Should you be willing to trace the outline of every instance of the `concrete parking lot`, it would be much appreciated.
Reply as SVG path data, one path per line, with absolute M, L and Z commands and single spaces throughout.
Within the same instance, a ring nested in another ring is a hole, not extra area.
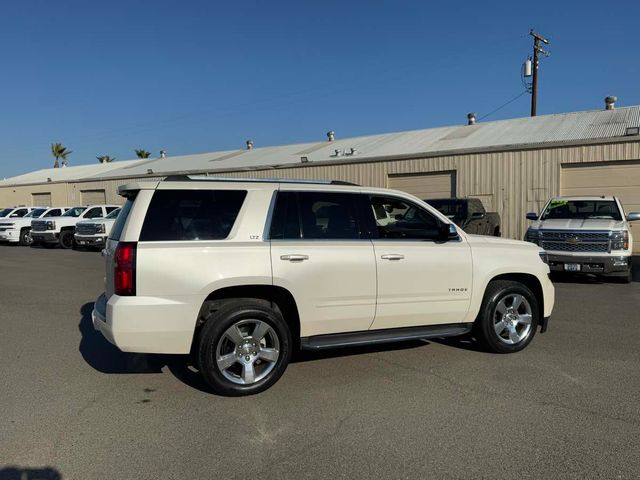
M 337 478 L 638 478 L 640 455 L 640 282 L 624 285 L 587 280 L 557 283 L 557 302 L 548 333 L 537 336 L 527 350 L 515 355 L 494 355 L 477 350 L 467 341 L 421 342 L 302 356 L 273 388 L 260 395 L 246 398 L 222 398 L 211 394 L 182 357 L 122 354 L 91 329 L 90 314 L 93 300 L 102 291 L 103 275 L 102 259 L 97 253 L 0 246 L 0 359 L 3 368 L 0 384 L 0 479 L 19 478 L 22 472 L 40 472 L 40 478 L 86 479 L 101 478 L 153 479 L 222 478 L 232 479 Z

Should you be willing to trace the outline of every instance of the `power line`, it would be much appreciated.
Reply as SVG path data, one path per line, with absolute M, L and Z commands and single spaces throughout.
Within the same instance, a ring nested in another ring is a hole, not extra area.
M 528 90 L 524 90 L 524 91 L 520 93 L 516 96 L 485 115 L 479 118 L 478 121 L 482 120 L 486 118 L 512 103 L 521 97 L 525 94 L 530 92 Z

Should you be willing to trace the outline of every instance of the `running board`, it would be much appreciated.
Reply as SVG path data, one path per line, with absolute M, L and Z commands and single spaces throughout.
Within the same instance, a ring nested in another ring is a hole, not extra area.
M 319 335 L 301 338 L 301 349 L 306 350 L 320 350 L 334 348 L 363 345 L 378 344 L 432 338 L 456 336 L 465 334 L 470 332 L 472 328 L 472 323 L 462 323 L 460 324 L 451 324 L 398 328 L 341 333 L 323 335 Z

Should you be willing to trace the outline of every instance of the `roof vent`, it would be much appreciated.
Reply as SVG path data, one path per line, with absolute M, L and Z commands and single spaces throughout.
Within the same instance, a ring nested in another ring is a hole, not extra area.
M 147 174 L 153 174 L 153 170 L 150 168 L 148 169 L 147 170 Z
M 52 181 L 51 177 L 47 177 L 47 182 L 52 182 Z
M 613 110 L 615 107 L 615 102 L 617 101 L 617 97 L 615 96 L 607 96 L 605 99 L 605 106 L 606 110 Z
M 343 156 L 344 153 L 343 150 L 339 149 L 335 149 L 333 155 L 330 156 L 334 157 L 338 157 Z
M 160 150 L 160 158 L 165 158 L 167 157 L 167 153 L 166 150 Z
M 246 143 L 246 149 L 249 150 L 253 149 L 254 147 L 254 142 L 251 140 L 247 140 Z
M 476 114 L 473 112 L 471 112 L 467 114 L 468 125 L 475 125 L 476 123 Z
M 300 157 L 301 163 L 307 163 L 309 160 L 307 156 L 302 156 Z
M 633 136 L 640 135 L 640 127 L 636 126 L 634 127 L 627 127 L 625 131 L 625 135 L 628 136 Z
M 356 148 L 351 147 L 349 151 L 346 154 L 350 156 L 357 155 L 358 155 L 359 152 L 358 151 Z
M 331 142 L 335 140 L 335 131 L 331 130 L 332 131 L 327 132 L 328 141 Z

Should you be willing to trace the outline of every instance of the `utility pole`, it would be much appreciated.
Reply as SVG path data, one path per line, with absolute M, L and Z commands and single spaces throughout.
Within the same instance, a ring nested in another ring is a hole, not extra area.
M 548 40 L 532 30 L 528 33 L 534 38 L 533 53 L 533 73 L 531 97 L 531 116 L 536 116 L 537 102 L 537 91 L 538 71 L 539 64 L 538 55 L 540 53 L 548 57 L 549 53 L 540 47 L 540 43 L 549 44 Z

